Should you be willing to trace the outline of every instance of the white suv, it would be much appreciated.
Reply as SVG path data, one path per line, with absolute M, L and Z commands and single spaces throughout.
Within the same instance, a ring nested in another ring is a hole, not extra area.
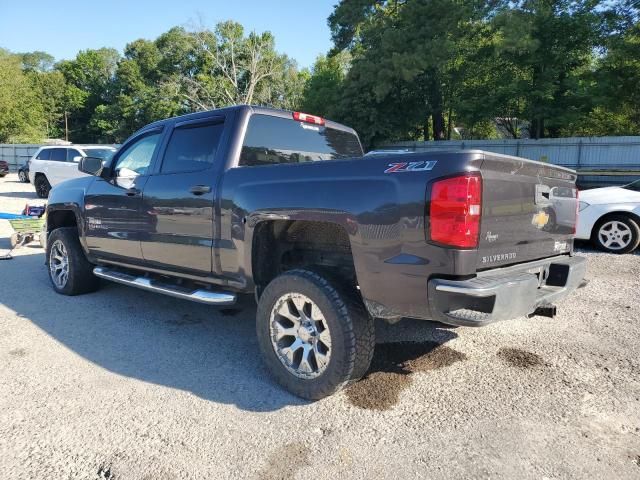
M 36 190 L 38 197 L 47 198 L 52 187 L 63 181 L 86 175 L 78 170 L 77 166 L 81 157 L 97 157 L 106 160 L 110 158 L 116 150 L 114 147 L 105 145 L 71 145 L 69 146 L 43 146 L 29 159 L 29 177 Z

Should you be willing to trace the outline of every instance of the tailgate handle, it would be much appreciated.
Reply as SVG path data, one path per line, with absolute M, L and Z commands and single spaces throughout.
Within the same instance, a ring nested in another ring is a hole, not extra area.
M 195 195 L 203 195 L 203 194 L 211 192 L 211 187 L 207 185 L 195 185 L 190 188 L 190 192 Z

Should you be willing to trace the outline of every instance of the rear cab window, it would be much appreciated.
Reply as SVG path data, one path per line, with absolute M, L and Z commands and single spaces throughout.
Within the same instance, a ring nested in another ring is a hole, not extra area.
M 168 173 L 191 172 L 205 170 L 213 166 L 217 150 L 224 127 L 221 119 L 203 122 L 191 123 L 174 128 L 165 151 L 161 167 L 161 173 Z
M 331 160 L 359 157 L 364 156 L 358 137 L 352 132 L 328 126 L 308 123 L 281 117 L 263 114 L 253 114 L 250 118 L 241 153 L 239 166 L 256 166 Z

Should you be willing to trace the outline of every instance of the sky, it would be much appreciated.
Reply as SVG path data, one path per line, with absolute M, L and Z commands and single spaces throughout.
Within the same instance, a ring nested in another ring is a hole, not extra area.
M 217 22 L 231 19 L 242 24 L 247 31 L 271 31 L 275 37 L 277 50 L 295 59 L 301 67 L 311 67 L 317 55 L 326 53 L 331 47 L 330 32 L 326 21 L 338 0 L 107 0 L 0 0 L 0 47 L 15 52 L 23 52 L 39 50 L 48 52 L 58 60 L 73 58 L 79 50 L 112 46 L 122 52 L 126 44 L 139 38 L 153 39 L 174 26 L 186 26 L 199 24 L 201 17 L 206 26 L 214 26 Z

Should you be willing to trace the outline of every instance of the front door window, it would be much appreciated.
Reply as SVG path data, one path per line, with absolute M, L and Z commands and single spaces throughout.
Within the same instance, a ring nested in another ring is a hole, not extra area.
M 148 173 L 154 153 L 161 137 L 161 132 L 154 132 L 144 136 L 126 147 L 124 151 L 119 155 L 113 168 L 115 181 L 117 185 L 128 189 L 134 182 L 137 177 Z

